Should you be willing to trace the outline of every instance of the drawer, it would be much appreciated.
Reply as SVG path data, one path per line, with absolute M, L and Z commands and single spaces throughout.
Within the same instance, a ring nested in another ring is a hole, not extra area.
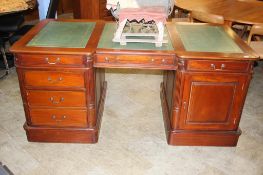
M 87 111 L 85 110 L 77 110 L 59 109 L 61 110 L 53 109 L 32 109 L 30 110 L 31 124 L 34 126 L 43 126 L 62 127 L 87 127 Z
M 175 67 L 175 61 L 174 57 L 170 55 L 165 56 L 161 56 L 141 55 L 122 55 L 102 54 L 98 54 L 97 56 L 96 54 L 95 65 L 96 66 L 98 67 L 103 66 L 101 67 L 105 66 L 112 67 L 110 66 L 117 67 L 133 67 L 133 65 L 137 67 L 149 67 L 162 69 L 163 68 L 171 67 Z
M 22 55 L 18 55 L 18 56 L 16 61 L 18 65 L 25 66 L 84 66 L 85 61 L 84 60 L 85 57 L 80 55 Z
M 85 92 L 67 91 L 42 91 L 34 90 L 30 90 L 26 92 L 28 103 L 29 106 L 38 106 L 57 107 L 86 107 L 86 99 Z
M 67 72 L 47 71 L 25 71 L 24 76 L 25 85 L 27 86 L 38 87 L 67 87 L 84 88 L 84 72 Z
M 187 68 L 188 70 L 201 71 L 231 71 L 242 72 L 246 72 L 248 71 L 250 67 L 250 63 L 247 61 L 216 61 L 198 60 L 189 60 L 187 64 Z

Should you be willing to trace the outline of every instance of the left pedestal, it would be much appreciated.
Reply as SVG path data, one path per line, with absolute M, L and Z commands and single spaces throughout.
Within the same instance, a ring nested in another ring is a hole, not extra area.
M 106 88 L 105 78 L 103 69 L 93 69 L 93 59 L 82 55 L 58 55 L 16 54 L 16 60 L 17 70 L 26 118 L 26 122 L 23 128 L 26 130 L 28 141 L 39 142 L 53 142 L 76 143 L 95 143 L 98 141 L 101 119 L 103 111 Z

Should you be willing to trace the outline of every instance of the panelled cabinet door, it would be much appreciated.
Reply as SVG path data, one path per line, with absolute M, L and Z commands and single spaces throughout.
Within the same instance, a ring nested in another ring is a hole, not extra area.
M 210 73 L 202 73 L 198 74 L 187 74 L 185 77 L 183 97 L 181 114 L 179 122 L 179 129 L 196 130 L 236 130 L 237 128 L 241 113 L 243 103 L 242 103 L 246 90 L 247 76 L 245 75 L 216 74 Z

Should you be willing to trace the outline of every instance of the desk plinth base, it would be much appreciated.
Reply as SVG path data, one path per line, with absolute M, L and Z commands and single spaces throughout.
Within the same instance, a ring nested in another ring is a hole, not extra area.
M 241 132 L 240 128 L 236 131 L 227 131 L 223 132 L 209 131 L 193 131 L 175 130 L 169 131 L 165 134 L 167 134 L 167 141 L 169 145 L 186 146 L 235 146 L 237 145 L 238 139 L 241 133 Z
M 93 128 L 58 128 L 40 127 L 36 127 L 28 126 L 25 122 L 24 127 L 24 128 L 26 132 L 28 141 L 33 142 L 44 142 L 65 143 L 97 143 L 98 141 L 101 122 L 101 120 L 103 113 L 105 101 L 107 85 L 107 81 L 103 83 L 103 88 L 98 107 L 97 118 L 97 122 L 95 127 Z
M 238 139 L 241 134 L 241 130 L 239 129 L 236 131 L 206 131 L 184 130 L 173 130 L 171 127 L 170 117 L 169 116 L 167 100 L 165 94 L 165 90 L 163 84 L 161 84 L 161 99 L 163 115 L 165 130 L 166 132 L 167 142 L 169 145 L 180 146 L 236 146 L 238 141 Z
M 24 128 L 26 131 L 28 141 L 33 142 L 44 142 L 65 143 L 96 143 L 98 140 L 98 134 L 99 130 L 95 129 L 79 128 L 73 129 L 75 128 L 55 128 L 37 127 L 33 127 L 26 125 L 25 123 Z

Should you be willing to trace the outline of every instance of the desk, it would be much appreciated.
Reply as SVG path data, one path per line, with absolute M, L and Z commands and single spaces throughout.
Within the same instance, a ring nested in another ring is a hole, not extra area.
M 212 14 L 215 14 L 223 16 L 228 23 L 236 22 L 248 24 L 252 24 L 263 23 L 263 2 L 257 1 L 252 1 L 230 0 L 194 0 L 196 1 L 188 0 L 176 0 L 175 5 L 180 8 L 191 11 L 193 10 L 200 11 Z
M 161 97 L 164 122 L 166 130 L 168 144 L 177 145 L 235 146 L 241 133 L 238 127 L 247 91 L 252 73 L 253 63 L 258 57 L 230 28 L 220 26 L 204 24 L 185 24 L 179 25 L 168 23 L 166 32 L 169 37 L 169 43 L 160 48 L 155 48 L 153 44 L 130 44 L 123 46 L 111 42 L 115 23 L 106 23 L 101 21 L 71 20 L 54 21 L 50 20 L 45 20 L 32 29 L 28 34 L 12 46 L 11 51 L 15 53 L 17 70 L 26 118 L 24 127 L 29 141 L 48 142 L 97 143 L 104 105 L 107 83 L 104 75 L 105 68 L 152 69 L 159 69 L 164 71 L 164 80 L 161 86 Z M 200 37 L 199 32 L 205 33 L 207 37 Z

